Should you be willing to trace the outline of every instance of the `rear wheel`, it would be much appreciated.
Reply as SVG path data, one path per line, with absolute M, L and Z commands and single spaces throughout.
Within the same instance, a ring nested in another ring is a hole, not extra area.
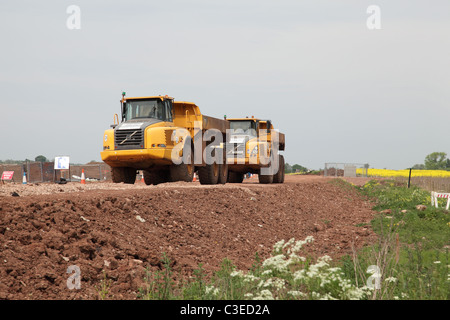
M 274 175 L 268 174 L 270 175 L 265 175 L 261 174 L 261 169 L 258 175 L 259 183 L 264 184 L 269 184 L 273 182 L 273 179 Z
M 162 183 L 169 182 L 170 178 L 169 176 L 169 172 L 165 170 L 154 170 L 150 171 L 148 170 L 144 170 L 144 181 L 146 185 L 156 185 Z
M 284 183 L 285 173 L 285 163 L 283 155 L 279 155 L 279 168 L 278 172 L 274 175 L 273 179 L 273 183 Z
M 183 161 L 182 163 L 178 165 L 172 164 L 170 167 L 170 180 L 173 181 L 181 181 L 192 182 L 194 177 L 195 168 L 194 161 L 194 155 L 191 147 L 189 154 L 190 153 L 189 155 L 183 155 Z
M 199 168 L 198 171 L 199 180 L 201 184 L 217 184 L 219 179 L 220 165 L 216 163 L 212 163 L 214 164 L 204 166 Z
M 120 183 L 122 182 L 128 184 L 134 184 L 136 180 L 136 169 L 128 167 L 113 167 L 111 170 L 112 177 L 112 181 L 115 183 Z
M 228 173 L 228 182 L 231 183 L 242 183 L 244 178 L 244 175 L 245 174 L 236 172 L 230 171 Z
M 228 178 L 228 164 L 224 163 L 219 165 L 219 176 L 218 183 L 220 184 L 224 184 L 227 182 Z

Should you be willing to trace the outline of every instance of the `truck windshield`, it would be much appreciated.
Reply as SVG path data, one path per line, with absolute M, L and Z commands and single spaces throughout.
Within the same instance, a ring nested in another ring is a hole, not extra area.
M 124 121 L 135 119 L 146 118 L 150 118 L 162 120 L 166 120 L 166 107 L 164 103 L 160 100 L 130 100 L 126 102 L 124 112 Z
M 256 136 L 256 123 L 253 121 L 241 120 L 243 121 L 230 121 L 230 129 L 235 131 L 235 133 L 244 133 L 252 136 Z

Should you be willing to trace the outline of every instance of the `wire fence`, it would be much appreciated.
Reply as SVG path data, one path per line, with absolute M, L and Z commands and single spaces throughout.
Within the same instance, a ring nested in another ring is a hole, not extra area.
M 0 175 L 5 171 L 12 171 L 14 172 L 12 180 L 13 183 L 22 183 L 24 175 L 25 173 L 26 181 L 31 183 L 48 182 L 53 182 L 60 181 L 61 177 L 69 181 L 79 181 L 81 178 L 83 168 L 84 170 L 86 180 L 108 181 L 111 180 L 111 167 L 103 163 L 79 165 L 77 164 L 71 164 L 68 170 L 54 170 L 54 162 L 35 162 L 27 161 L 21 164 L 0 164 Z
M 368 177 L 368 172 L 369 164 L 351 163 L 325 163 L 323 175 L 325 176 L 344 177 Z M 357 169 L 362 169 L 358 175 L 357 173 Z

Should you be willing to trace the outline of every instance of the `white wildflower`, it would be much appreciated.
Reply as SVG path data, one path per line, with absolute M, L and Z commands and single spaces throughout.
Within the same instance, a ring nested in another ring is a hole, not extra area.
M 365 285 L 359 289 L 362 289 L 360 290 L 367 291 L 371 291 L 375 290 L 374 286 L 370 287 L 369 287 Z
M 298 252 L 303 246 L 304 245 L 313 241 L 315 239 L 311 236 L 309 236 L 304 239 L 306 240 L 300 240 L 294 243 L 296 244 L 292 247 L 291 251 L 294 253 Z
M 265 281 L 263 280 L 261 280 L 257 286 L 259 288 L 260 288 L 264 285 Z
M 325 295 L 320 298 L 320 300 L 337 300 L 337 299 L 333 297 L 328 293 L 325 294 Z
M 235 271 L 231 272 L 230 276 L 233 277 L 242 277 L 243 275 L 242 271 L 238 270 L 240 271 Z
M 295 238 L 292 238 L 282 246 L 283 249 L 293 244 L 295 240 Z
M 271 275 L 272 274 L 272 270 L 269 269 L 264 271 L 263 270 L 262 275 Z
M 389 277 L 384 280 L 387 282 L 391 282 L 389 283 L 394 282 L 395 282 L 398 280 L 394 277 Z
M 260 292 L 258 296 L 254 297 L 253 300 L 274 300 L 274 298 L 272 294 L 269 290 L 265 289 Z
M 305 271 L 303 268 L 302 270 L 296 271 L 293 276 L 294 277 L 294 281 L 299 281 L 305 279 Z
M 285 280 L 279 278 L 275 278 L 272 282 L 273 283 L 273 287 L 277 288 L 275 289 L 280 289 L 284 288 L 285 284 Z
M 306 295 L 300 291 L 288 291 L 287 294 L 288 294 L 295 297 L 303 297 Z
M 214 295 L 218 295 L 219 291 L 219 289 L 214 287 L 215 286 L 206 286 L 205 291 L 207 295 L 210 294 Z
M 272 286 L 272 279 L 267 279 L 262 285 L 262 287 L 268 287 Z
M 251 274 L 248 274 L 243 276 L 243 281 L 246 282 L 252 282 L 259 279 L 259 278 Z
M 281 254 L 274 256 L 267 259 L 262 263 L 262 266 L 266 268 L 267 267 L 280 272 L 287 271 L 287 268 L 289 264 L 289 262 L 285 260 L 285 256 Z
M 282 249 L 285 242 L 284 240 L 282 240 L 278 241 L 274 246 L 273 245 L 275 252 L 280 252 Z

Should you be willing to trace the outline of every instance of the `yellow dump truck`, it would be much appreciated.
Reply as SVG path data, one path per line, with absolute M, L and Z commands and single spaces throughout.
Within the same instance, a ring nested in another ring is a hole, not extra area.
M 229 124 L 226 120 L 219 119 L 203 115 L 197 105 L 191 102 L 177 101 L 168 96 L 128 97 L 122 92 L 121 107 L 121 119 L 115 114 L 113 126 L 104 132 L 103 143 L 102 160 L 111 167 L 112 178 L 113 182 L 133 184 L 136 179 L 137 170 L 142 170 L 146 185 L 175 181 L 193 181 L 194 173 L 198 173 L 200 183 L 205 184 L 226 183 L 228 175 L 228 168 L 223 150 L 223 144 Z
M 230 133 L 227 138 L 226 145 L 226 155 L 229 173 L 228 176 L 228 182 L 235 183 L 241 183 L 246 173 L 258 174 L 259 183 L 284 183 L 284 156 L 278 153 L 285 150 L 285 135 L 275 130 L 270 120 L 257 119 L 253 117 L 227 119 L 230 124 Z

